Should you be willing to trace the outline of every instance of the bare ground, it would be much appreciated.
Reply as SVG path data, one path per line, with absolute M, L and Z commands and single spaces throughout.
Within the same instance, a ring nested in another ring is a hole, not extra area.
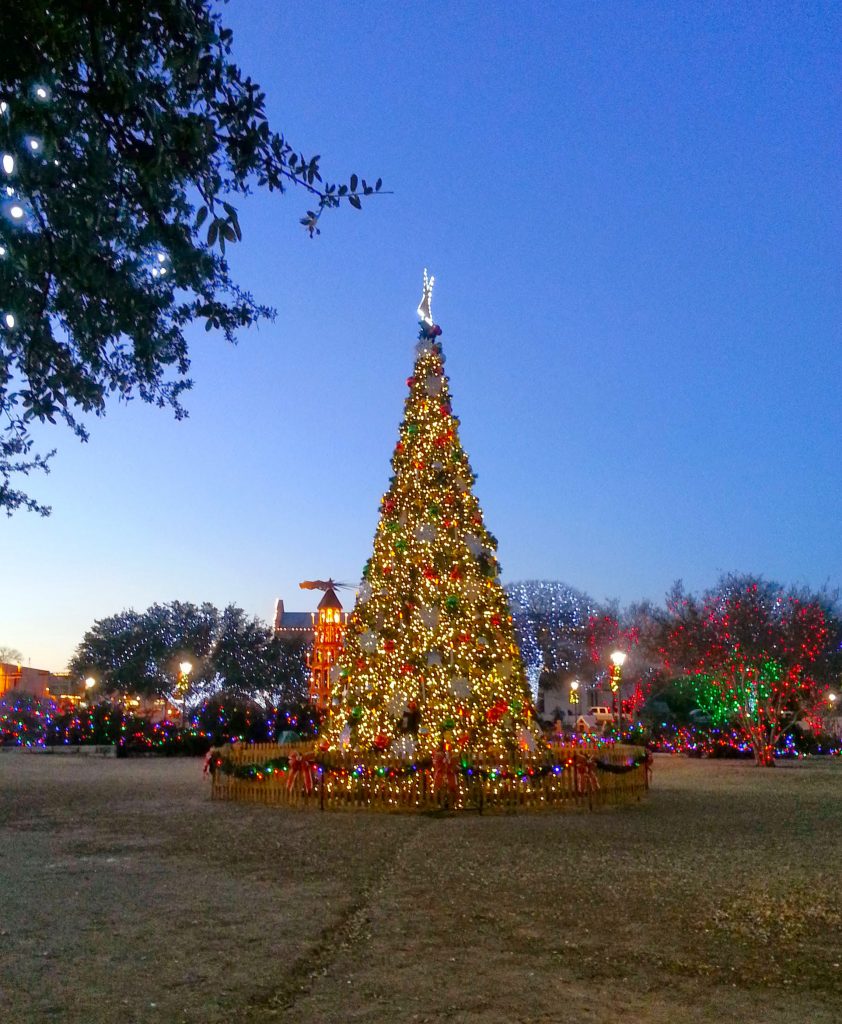
M 842 1019 L 842 906 L 839 876 L 842 851 L 842 764 L 816 761 L 761 771 L 745 764 L 657 758 L 654 788 L 646 804 L 601 812 L 512 817 L 435 817 L 302 813 L 252 805 L 211 803 L 196 760 L 110 760 L 0 752 L 0 1020 L 68 1024 L 218 1024 L 297 1024 L 447 1022 L 454 1024 L 546 1024 L 578 1020 L 590 1024 L 838 1024 Z

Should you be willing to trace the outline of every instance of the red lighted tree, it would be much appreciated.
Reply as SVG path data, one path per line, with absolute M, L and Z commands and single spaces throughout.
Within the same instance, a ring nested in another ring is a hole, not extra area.
M 662 653 L 669 670 L 688 676 L 707 690 L 721 705 L 722 713 L 751 745 L 757 765 L 772 766 L 775 746 L 783 733 L 817 706 L 825 692 L 830 653 L 829 616 L 823 598 L 790 590 L 755 577 L 727 575 L 699 598 L 685 594 L 679 582 L 668 597 Z
M 652 660 L 649 647 L 644 643 L 645 631 L 652 616 L 651 608 L 646 602 L 628 607 L 621 617 L 612 610 L 590 615 L 586 630 L 586 644 L 591 668 L 598 678 L 604 678 L 613 694 L 613 707 L 617 710 L 617 700 L 621 699 L 622 720 L 632 724 L 651 690 L 653 677 L 660 668 L 660 659 Z M 613 665 L 611 655 L 616 651 L 624 652 L 626 659 L 621 670 Z

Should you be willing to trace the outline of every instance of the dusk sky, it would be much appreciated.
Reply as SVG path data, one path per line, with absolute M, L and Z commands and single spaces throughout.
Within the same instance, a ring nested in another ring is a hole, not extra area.
M 278 596 L 293 610 L 312 609 L 321 595 L 299 591 L 299 580 L 328 576 L 356 583 L 370 550 L 412 365 L 423 267 L 436 275 L 433 312 L 441 326 L 454 403 L 489 529 L 499 538 L 504 580 L 557 579 L 602 598 L 660 600 L 676 577 L 701 590 L 726 571 L 753 571 L 786 584 L 842 586 L 840 191 L 840 6 L 836 3 L 615 3 L 463 2 L 281 4 L 274 0 L 232 0 L 226 10 L 239 62 L 265 87 L 270 118 L 305 155 L 320 154 L 326 179 L 381 178 L 391 194 L 323 217 L 321 237 L 311 240 L 297 221 L 309 205 L 305 194 L 257 195 L 239 205 L 244 241 L 230 254 L 236 279 L 279 313 L 232 348 L 200 327 L 194 332 L 188 421 L 137 403 L 111 406 L 84 446 L 61 427 L 45 433 L 42 447 L 59 447 L 50 476 L 28 478 L 31 494 L 54 507 L 50 519 L 20 512 L 0 525 L 4 580 L 0 601 L 0 643 L 17 647 L 31 665 L 60 671 L 95 618 L 172 599 L 234 603 L 269 620 Z

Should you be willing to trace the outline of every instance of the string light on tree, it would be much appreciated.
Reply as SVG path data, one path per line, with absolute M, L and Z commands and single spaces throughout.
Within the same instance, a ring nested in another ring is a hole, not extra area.
M 533 695 L 537 697 L 541 673 L 548 671 L 556 675 L 577 675 L 588 660 L 587 640 L 589 623 L 598 613 L 598 607 L 587 595 L 560 582 L 530 580 L 507 585 L 506 592 L 513 616 L 516 634 Z
M 809 722 L 824 700 L 834 671 L 826 650 L 830 633 L 827 614 L 821 599 L 751 576 L 728 575 L 699 598 L 686 594 L 678 584 L 667 601 L 669 617 L 662 653 L 670 670 L 682 672 L 691 682 L 698 706 L 717 724 L 727 723 L 741 733 L 743 742 L 753 749 L 757 765 L 774 765 L 774 751 L 781 737 L 799 719 Z
M 150 275 L 154 278 L 161 278 L 167 276 L 168 270 L 167 266 L 168 258 L 166 254 L 162 252 L 156 252 Z

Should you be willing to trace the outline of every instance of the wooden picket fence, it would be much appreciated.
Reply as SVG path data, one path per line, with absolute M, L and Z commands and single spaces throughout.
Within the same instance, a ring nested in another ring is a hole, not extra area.
M 641 801 L 649 786 L 643 748 L 630 746 L 554 745 L 538 758 L 505 764 L 490 759 L 471 764 L 471 775 L 451 769 L 449 773 L 437 772 L 429 763 L 407 772 L 407 762 L 394 758 L 334 752 L 314 754 L 313 742 L 293 744 L 234 744 L 218 749 L 216 756 L 235 770 L 251 766 L 264 766 L 278 758 L 307 758 L 295 769 L 256 769 L 256 778 L 243 778 L 218 768 L 212 775 L 212 799 L 234 800 L 319 810 L 369 810 L 403 812 L 473 811 L 480 813 L 519 813 L 581 808 L 592 809 Z M 612 773 L 611 766 L 622 770 Z

